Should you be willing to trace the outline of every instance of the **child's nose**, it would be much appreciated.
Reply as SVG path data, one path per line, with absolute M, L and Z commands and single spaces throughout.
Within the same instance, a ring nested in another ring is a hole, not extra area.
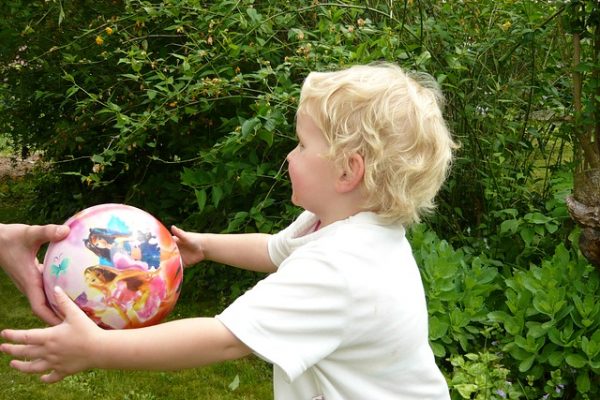
M 295 152 L 297 148 L 297 146 L 295 147 L 287 154 L 286 159 L 289 163 L 289 161 L 291 157 Z

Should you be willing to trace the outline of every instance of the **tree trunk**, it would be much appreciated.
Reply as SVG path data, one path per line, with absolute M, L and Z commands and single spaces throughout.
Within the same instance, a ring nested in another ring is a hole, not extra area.
M 567 197 L 567 204 L 570 215 L 582 228 L 582 232 L 579 241 L 581 252 L 594 266 L 600 269 L 600 169 L 592 169 L 575 174 L 574 191 L 573 196 Z
M 574 175 L 574 193 L 566 199 L 569 212 L 573 220 L 581 226 L 582 230 L 579 242 L 582 254 L 596 267 L 600 269 L 600 118 L 599 113 L 600 85 L 596 84 L 600 81 L 600 21 L 590 19 L 582 21 L 584 25 L 590 23 L 593 30 L 592 53 L 591 59 L 593 66 L 591 75 L 587 76 L 597 83 L 588 87 L 590 91 L 589 96 L 591 100 L 591 110 L 587 110 L 592 118 L 584 118 L 583 93 L 583 74 L 579 69 L 582 53 L 580 32 L 573 33 L 573 53 L 572 58 L 573 76 L 573 102 L 575 117 L 576 148 L 575 153 L 578 166 Z M 597 3 L 594 8 L 600 7 Z

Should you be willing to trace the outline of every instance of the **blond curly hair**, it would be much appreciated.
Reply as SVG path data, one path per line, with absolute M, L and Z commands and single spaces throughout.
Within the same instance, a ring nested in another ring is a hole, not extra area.
M 447 176 L 453 155 L 453 149 L 458 147 L 453 141 L 442 114 L 444 99 L 436 81 L 426 73 L 408 73 L 395 64 L 383 63 L 355 66 L 343 70 L 331 72 L 313 72 L 308 75 L 302 87 L 298 112 L 310 115 L 324 135 L 330 146 L 330 152 L 327 156 L 344 168 L 352 154 L 361 154 L 365 163 L 363 186 L 366 197 L 365 209 L 374 211 L 390 222 L 400 222 L 406 226 L 419 221 L 422 215 L 434 209 L 434 199 Z

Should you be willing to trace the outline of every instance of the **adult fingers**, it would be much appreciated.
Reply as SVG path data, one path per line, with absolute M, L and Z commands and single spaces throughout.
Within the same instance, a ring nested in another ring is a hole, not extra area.
M 33 313 L 45 322 L 51 325 L 56 325 L 62 322 L 61 318 L 55 314 L 55 313 L 48 305 L 46 298 L 44 294 L 41 290 L 29 292 L 28 296 Z
M 65 238 L 70 232 L 70 228 L 65 225 L 61 225 L 49 224 L 47 225 L 35 225 L 27 227 L 27 240 L 32 244 L 37 244 L 37 245 L 48 242 L 53 242 L 61 240 Z

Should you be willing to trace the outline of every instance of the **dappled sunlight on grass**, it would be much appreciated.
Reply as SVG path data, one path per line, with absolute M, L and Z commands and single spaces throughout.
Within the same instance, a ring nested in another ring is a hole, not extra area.
M 38 376 L 26 375 L 13 370 L 8 365 L 10 358 L 2 354 L 0 358 L 0 400 L 58 399 L 63 400 L 75 399 L 80 400 L 94 399 L 135 400 L 176 399 L 237 399 L 260 400 L 272 398 L 271 369 L 270 365 L 254 357 L 223 363 L 209 367 L 170 372 L 116 371 L 93 370 L 71 376 L 56 384 L 48 385 L 40 382 Z M 3 304 L 0 310 L 0 328 L 28 328 L 45 326 L 31 314 L 26 298 L 14 287 L 5 274 L 0 274 L 0 292 L 3 296 Z M 198 306 L 182 304 L 172 313 L 178 318 L 185 318 L 190 310 L 198 310 Z M 239 378 L 239 384 L 234 390 L 230 389 L 230 384 Z

